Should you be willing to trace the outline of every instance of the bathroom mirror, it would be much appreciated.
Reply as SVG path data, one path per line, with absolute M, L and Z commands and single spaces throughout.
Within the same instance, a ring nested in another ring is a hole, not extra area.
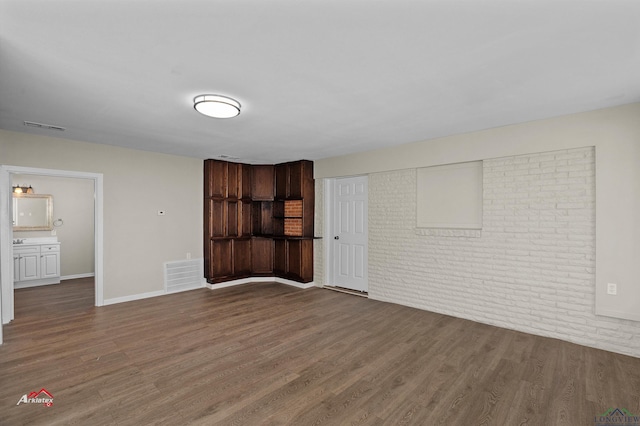
M 40 231 L 53 229 L 53 199 L 52 195 L 38 194 L 13 194 L 13 231 Z

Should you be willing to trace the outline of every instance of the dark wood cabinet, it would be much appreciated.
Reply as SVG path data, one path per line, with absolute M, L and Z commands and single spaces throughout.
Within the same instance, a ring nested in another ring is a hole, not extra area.
M 205 271 L 207 282 L 214 283 L 252 276 L 276 276 L 309 283 L 313 278 L 313 238 L 314 198 L 313 163 L 305 160 L 274 165 L 252 165 L 213 160 L 205 160 L 204 167 L 204 240 Z
M 269 238 L 254 237 L 251 241 L 252 271 L 253 275 L 273 275 L 273 243 L 274 245 L 273 239 Z
M 307 239 L 291 240 L 287 240 L 287 258 L 288 262 L 287 267 L 287 276 L 297 281 L 308 282 L 313 280 L 313 240 L 306 238 Z
M 227 178 L 228 163 L 220 161 L 210 160 L 205 161 L 205 168 L 204 172 L 205 180 L 204 185 L 205 197 L 223 198 L 227 198 L 227 189 L 228 185 Z
M 273 206 L 273 201 L 254 201 L 252 204 L 252 235 L 257 236 L 273 236 L 273 222 L 272 220 L 273 214 L 272 210 Z
M 313 280 L 313 238 L 298 238 L 292 239 L 276 238 L 274 242 L 274 272 L 277 276 L 301 282 L 309 282 Z
M 283 277 L 287 275 L 287 258 L 288 260 L 287 251 L 287 247 L 286 240 L 282 239 L 274 239 L 274 263 L 273 270 L 275 275 Z
M 283 200 L 289 196 L 289 165 L 286 163 L 275 165 L 275 198 Z
M 240 212 L 239 210 L 240 224 L 239 235 L 245 237 L 250 237 L 252 234 L 252 202 L 249 200 L 241 200 L 239 204 Z
M 223 278 L 233 276 L 232 247 L 233 239 L 215 239 L 210 241 L 211 254 L 210 259 L 210 266 L 209 275 L 213 278 Z
M 273 165 L 254 165 L 252 168 L 252 176 L 251 197 L 254 201 L 258 200 L 263 201 L 272 201 L 274 198 L 274 181 L 275 169 Z
M 208 228 L 208 237 L 221 237 L 225 236 L 226 228 L 224 201 L 215 199 L 205 199 L 205 208 L 206 212 L 205 221 L 205 229 Z
M 251 239 L 249 238 L 233 239 L 233 274 L 235 278 L 250 276 L 252 271 L 252 266 Z

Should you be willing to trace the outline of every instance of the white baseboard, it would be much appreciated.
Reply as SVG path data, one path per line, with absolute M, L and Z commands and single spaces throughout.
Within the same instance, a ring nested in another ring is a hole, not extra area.
M 95 277 L 95 274 L 93 273 L 82 273 L 84 274 L 80 274 L 68 275 L 60 277 L 60 279 L 61 281 L 74 279 L 84 278 Z
M 35 287 L 41 286 L 59 284 L 61 279 L 57 278 L 52 278 L 33 280 L 28 281 L 14 282 L 14 289 L 30 288 Z
M 311 288 L 316 286 L 314 281 L 309 282 L 307 283 L 303 283 L 291 280 L 289 280 L 282 278 L 278 278 L 276 277 L 273 281 L 284 284 L 303 289 L 306 289 Z
M 137 300 L 161 296 L 166 294 L 164 290 L 159 291 L 149 292 L 146 293 L 138 294 L 108 299 L 105 299 L 103 303 L 104 306 L 109 305 Z
M 252 283 L 269 282 L 274 282 L 288 285 L 303 289 L 315 287 L 315 282 L 303 283 L 295 281 L 277 277 L 249 277 L 251 278 L 246 278 L 213 284 L 206 283 L 206 287 L 212 290 L 234 286 Z
M 251 278 L 247 278 L 215 284 L 211 284 L 207 283 L 202 286 L 212 290 L 245 284 L 263 282 L 275 282 L 303 289 L 315 287 L 315 282 L 303 283 L 276 277 L 253 277 Z M 104 300 L 103 306 L 150 298 L 170 294 L 174 294 L 177 292 L 168 293 L 163 290 L 157 291 L 114 298 Z

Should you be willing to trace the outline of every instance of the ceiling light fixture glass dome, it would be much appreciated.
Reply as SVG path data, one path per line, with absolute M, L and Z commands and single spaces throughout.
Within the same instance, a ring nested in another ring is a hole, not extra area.
M 215 118 L 231 118 L 239 115 L 241 106 L 239 102 L 229 97 L 218 95 L 199 95 L 194 98 L 194 108 L 199 112 L 204 115 Z

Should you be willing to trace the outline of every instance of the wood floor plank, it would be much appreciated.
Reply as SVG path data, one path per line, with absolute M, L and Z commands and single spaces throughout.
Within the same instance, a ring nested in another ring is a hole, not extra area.
M 622 407 L 635 414 L 640 413 L 640 359 L 424 311 L 317 288 L 303 290 L 275 283 L 250 284 L 213 291 L 202 289 L 95 309 L 92 279 L 80 279 L 56 285 L 16 290 L 16 319 L 4 328 L 5 345 L 0 346 L 0 425 L 226 425 L 535 425 L 592 425 L 594 417 L 612 407 Z M 54 405 L 16 404 L 23 394 L 45 388 L 54 395 Z

